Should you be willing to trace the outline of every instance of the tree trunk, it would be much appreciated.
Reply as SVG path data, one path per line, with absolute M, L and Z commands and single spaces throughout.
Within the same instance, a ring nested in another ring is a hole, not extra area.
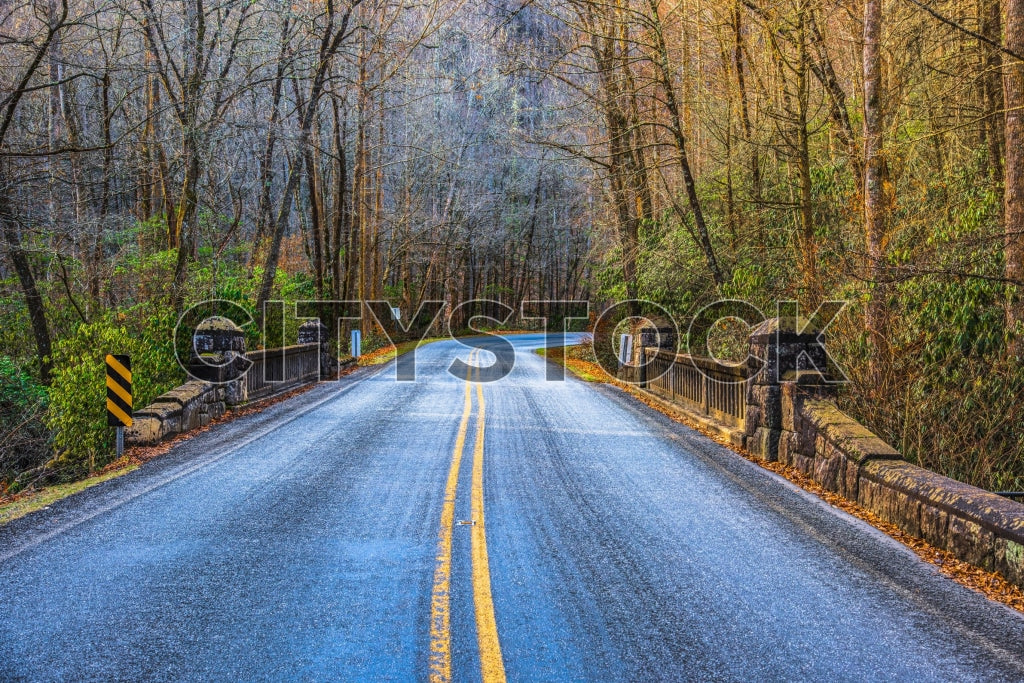
M 8 193 L 12 185 L 0 168 L 0 227 L 10 260 L 16 271 L 28 310 L 37 352 L 41 382 L 49 385 L 51 370 L 51 340 L 45 313 L 44 302 L 38 290 L 27 255 L 22 247 L 16 217 L 13 211 L 13 204 Z M 37 45 L 33 57 L 6 99 L 0 114 L 0 148 L 5 148 L 6 140 L 20 103 L 33 77 L 38 71 L 52 43 L 65 25 L 69 11 L 67 0 L 61 0 L 59 10 L 52 5 L 45 36 Z
M 835 134 L 847 157 L 854 175 L 858 193 L 862 192 L 863 176 L 863 163 L 856 146 L 852 126 L 846 106 L 846 95 L 836 75 L 831 58 L 828 53 L 824 39 L 813 10 L 809 10 L 807 18 L 810 38 L 814 48 L 815 58 L 810 60 L 809 66 L 817 79 L 825 90 L 828 97 L 830 115 L 835 129 Z
M 264 148 L 259 162 L 260 182 L 260 196 L 257 217 L 257 228 L 254 244 L 257 248 L 269 229 L 273 218 L 273 211 L 271 205 L 271 194 L 274 178 L 273 168 L 275 147 L 277 142 L 277 127 L 280 121 L 280 103 L 283 91 L 283 85 L 286 69 L 286 58 L 289 42 L 290 17 L 286 17 L 283 23 L 276 72 L 272 92 L 270 115 Z
M 12 205 L 7 193 L 9 182 L 0 175 L 0 222 L 8 255 L 18 277 L 28 311 L 36 347 L 40 378 L 43 384 L 49 384 L 52 365 L 50 360 L 51 352 L 51 339 L 46 318 L 43 300 L 38 290 L 26 252 L 22 248 L 16 219 L 12 211 Z
M 1012 282 L 1021 283 L 1024 279 L 1024 62 L 1007 58 L 1003 73 L 1003 81 L 1005 101 L 1005 167 L 1004 222 L 1005 277 Z M 1006 48 L 1018 54 L 1024 53 L 1024 0 L 1005 0 L 1006 32 Z M 1007 304 L 1007 323 L 1013 333 L 1024 321 L 1024 285 L 1011 286 Z M 1024 354 L 1024 334 L 1013 334 L 1011 353 L 1018 355 Z
M 662 29 L 657 0 L 648 0 L 654 45 L 656 51 L 655 60 L 661 87 L 665 95 L 665 104 L 672 121 L 671 129 L 690 207 L 693 216 L 700 247 L 704 255 L 708 269 L 716 285 L 720 287 L 726 279 L 718 263 L 704 217 L 691 168 L 688 155 L 684 124 L 678 105 L 668 59 L 668 52 Z
M 751 186 L 751 194 L 755 203 L 760 203 L 761 197 L 761 182 L 760 163 L 758 149 L 753 139 L 753 128 L 749 110 L 750 106 L 746 84 L 745 67 L 743 58 L 744 46 L 740 2 L 737 0 L 733 10 L 734 64 L 740 101 L 740 111 L 744 137 L 746 142 L 750 146 Z M 758 225 L 760 248 L 764 248 L 764 241 L 763 228 L 758 220 Z
M 796 128 L 797 144 L 797 161 L 800 189 L 800 235 L 801 267 L 806 301 L 813 310 L 820 301 L 817 265 L 817 243 L 813 218 L 813 200 L 810 151 L 810 134 L 808 118 L 810 96 L 808 78 L 809 55 L 805 20 L 801 15 L 798 29 L 798 49 L 799 55 L 796 63 L 798 82 Z
M 888 357 L 888 346 L 886 316 L 886 284 L 884 280 L 885 264 L 884 241 L 887 227 L 886 166 L 883 143 L 884 132 L 881 69 L 882 0 L 867 0 L 865 5 L 863 57 L 864 91 L 864 210 L 867 269 L 866 280 L 874 286 L 866 310 L 866 326 L 875 349 L 872 358 L 872 371 L 877 381 Z
M 324 236 L 324 215 L 321 188 L 317 166 L 310 148 L 307 148 L 305 155 L 306 183 L 311 216 L 315 286 L 318 298 L 324 299 L 325 285 Z
M 109 67 L 103 73 L 101 96 L 103 120 L 102 128 L 104 145 L 103 162 L 103 176 L 99 217 L 93 238 L 93 254 L 90 272 L 89 290 L 95 304 L 99 303 L 101 284 L 101 272 L 104 254 L 103 250 L 105 226 L 110 209 L 111 179 L 113 175 L 114 159 L 114 148 L 111 130 L 112 116 L 110 101 L 111 80 Z
M 338 97 L 332 97 L 333 109 L 334 141 L 337 169 L 334 223 L 334 251 L 331 256 L 331 265 L 335 299 L 347 300 L 348 290 L 342 275 L 342 250 L 344 249 L 346 263 L 349 257 L 348 238 L 351 226 L 348 194 L 347 190 L 349 181 L 345 143 L 347 136 L 347 109 L 343 116 L 339 110 Z
M 184 306 L 185 294 L 184 288 L 188 278 L 188 266 L 193 257 L 196 243 L 196 225 L 198 202 L 198 179 L 201 169 L 201 164 L 196 141 L 187 142 L 185 152 L 186 164 L 185 177 L 183 181 L 181 197 L 175 220 L 175 231 L 178 251 L 175 268 L 172 290 L 172 301 L 175 311 L 181 311 Z M 186 134 L 186 139 L 193 136 Z
M 982 44 L 984 72 L 982 79 L 983 103 L 985 110 L 985 120 L 983 126 L 989 153 L 989 167 L 993 181 L 998 187 L 1004 180 L 1003 164 L 1004 148 L 1004 124 L 1001 114 L 1004 108 L 1003 88 L 1000 82 L 1003 58 L 999 51 L 987 45 Z M 1002 22 L 1000 0 L 981 0 L 981 34 L 994 42 L 998 43 L 1002 41 Z
M 280 253 L 280 246 L 291 215 L 291 210 L 295 192 L 303 165 L 302 158 L 310 143 L 313 123 L 316 115 L 316 111 L 332 61 L 347 33 L 352 11 L 358 6 L 360 0 L 354 0 L 346 10 L 336 31 L 334 25 L 335 17 L 332 3 L 328 3 L 328 19 L 321 41 L 318 64 L 311 85 L 305 109 L 299 113 L 301 121 L 296 156 L 290 168 L 287 185 L 282 198 L 281 206 L 274 224 L 271 241 L 266 260 L 257 300 L 257 316 L 262 322 L 262 308 L 271 295 Z

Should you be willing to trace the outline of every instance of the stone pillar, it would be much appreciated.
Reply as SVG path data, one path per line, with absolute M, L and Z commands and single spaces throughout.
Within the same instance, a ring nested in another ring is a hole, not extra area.
M 618 378 L 631 382 L 635 382 L 642 388 L 647 388 L 647 375 L 644 352 L 649 349 L 651 354 L 662 349 L 667 350 L 675 354 L 678 348 L 678 334 L 674 323 L 668 320 L 660 319 L 652 321 L 644 319 L 632 325 L 629 332 L 633 337 L 633 349 L 631 361 L 619 370 Z
M 634 336 L 634 364 L 641 364 L 643 358 L 642 349 L 647 348 L 654 350 L 663 349 L 676 353 L 678 346 L 678 337 L 676 328 L 672 325 L 661 322 L 653 326 L 649 322 L 645 321 L 636 326 L 632 332 Z
M 802 332 L 782 327 L 777 317 L 765 321 L 755 328 L 749 339 L 749 358 L 751 376 L 747 381 L 745 427 L 745 444 L 748 451 L 766 460 L 779 460 L 781 447 L 784 462 L 789 460 L 787 456 L 790 452 L 807 450 L 808 444 L 800 442 L 800 407 L 802 402 L 810 398 L 826 398 L 832 396 L 832 388 L 815 369 L 827 367 L 824 345 L 817 342 L 821 333 L 808 328 Z M 807 323 L 801 320 L 798 327 L 804 327 Z M 814 444 L 809 445 L 812 457 Z
M 312 319 L 303 323 L 298 329 L 297 344 L 305 344 L 318 343 L 320 347 L 320 375 L 321 379 L 336 377 L 339 370 L 339 364 L 331 349 L 331 341 L 328 328 L 318 319 Z
M 235 405 L 243 403 L 247 400 L 247 390 L 244 376 L 238 379 L 231 379 L 239 374 L 245 366 L 243 358 L 246 350 L 244 332 L 229 319 L 217 315 L 204 321 L 197 327 L 193 337 L 193 349 L 188 371 L 192 377 L 206 382 L 222 384 L 225 390 L 225 400 L 228 405 Z

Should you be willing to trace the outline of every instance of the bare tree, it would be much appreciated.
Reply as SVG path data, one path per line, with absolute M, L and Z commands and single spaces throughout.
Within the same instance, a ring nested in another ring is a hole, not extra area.
M 253 4 L 236 0 L 224 0 L 208 8 L 203 0 L 187 0 L 183 3 L 182 38 L 180 42 L 170 40 L 165 29 L 165 18 L 157 9 L 153 0 L 139 0 L 144 19 L 141 24 L 161 82 L 181 131 L 184 175 L 178 204 L 172 224 L 172 244 L 178 248 L 172 291 L 175 308 L 181 309 L 184 302 L 184 288 L 188 275 L 188 263 L 195 256 L 200 179 L 212 136 L 223 121 L 227 108 L 239 90 L 228 87 L 237 82 L 245 84 L 245 79 L 233 80 L 231 74 Z
M 1007 307 L 1007 319 L 1012 331 L 1016 328 L 1016 341 L 1012 350 L 1019 354 L 1024 344 L 1019 328 L 1024 321 L 1024 283 L 1024 61 L 1012 57 L 1004 66 L 1003 84 L 1005 96 L 1005 192 L 1004 196 L 1005 278 L 1013 284 Z M 1020 0 L 1006 0 L 1005 6 L 1006 22 L 1006 48 L 1018 55 L 1024 54 L 1024 3 Z
M 875 351 L 874 361 L 877 366 L 888 354 L 888 339 L 886 323 L 885 278 L 885 240 L 887 229 L 889 200 L 886 192 L 887 169 L 883 139 L 885 125 L 883 116 L 884 106 L 881 67 L 882 53 L 882 0 L 866 0 L 864 8 L 863 35 L 864 146 L 864 215 L 868 265 L 867 278 L 875 287 L 867 306 L 866 323 Z
M 5 157 L 0 160 L 0 223 L 7 252 L 17 274 L 31 322 L 41 380 L 48 384 L 51 368 L 51 339 L 44 306 L 29 260 L 29 256 L 22 244 L 21 229 L 11 196 L 14 180 L 5 172 L 12 156 L 17 156 L 18 152 L 10 148 L 9 136 L 20 104 L 27 93 L 46 88 L 51 84 L 33 83 L 35 77 L 39 74 L 50 49 L 69 21 L 68 0 L 61 0 L 58 7 L 38 2 L 24 5 L 20 8 L 27 13 L 31 11 L 34 17 L 22 17 L 22 21 L 31 25 L 23 35 L 9 38 L 6 42 L 11 46 L 27 47 L 27 64 L 20 70 L 11 89 L 0 104 L 0 152 Z M 16 9 L 7 15 L 10 19 Z
M 281 242 L 291 214 L 294 194 L 300 180 L 303 155 L 310 142 L 318 105 L 333 61 L 346 39 L 351 36 L 350 19 L 362 0 L 354 0 L 339 12 L 332 0 L 327 0 L 324 13 L 317 56 L 308 94 L 299 112 L 300 126 L 297 147 L 298 158 L 293 160 L 276 218 L 272 228 L 271 240 L 257 299 L 257 311 L 262 311 L 263 304 L 270 299 L 280 253 Z

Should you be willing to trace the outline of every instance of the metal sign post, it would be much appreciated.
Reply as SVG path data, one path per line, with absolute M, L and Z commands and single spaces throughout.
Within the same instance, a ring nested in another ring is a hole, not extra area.
M 361 330 L 357 329 L 353 329 L 351 332 L 350 349 L 351 355 L 355 358 L 359 358 L 361 355 Z
M 632 360 L 633 350 L 633 336 L 628 334 L 622 334 L 620 337 L 619 362 L 620 366 L 630 364 Z
M 124 445 L 124 427 L 132 427 L 132 413 L 133 401 L 131 363 L 128 355 L 118 354 L 107 354 L 106 359 L 107 415 L 108 426 L 116 426 L 116 450 L 118 459 L 123 455 Z

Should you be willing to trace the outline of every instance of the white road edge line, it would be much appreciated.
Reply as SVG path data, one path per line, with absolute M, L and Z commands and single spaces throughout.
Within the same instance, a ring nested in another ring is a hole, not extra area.
M 203 461 L 180 469 L 133 494 L 110 503 L 41 535 L 35 537 L 10 551 L 0 554 L 0 564 L 4 563 L 20 554 L 52 539 L 80 525 L 137 499 L 157 489 L 216 463 L 243 448 L 265 437 L 284 426 L 304 416 L 358 386 L 366 380 L 374 378 L 390 367 L 392 361 L 384 364 L 378 369 L 350 383 L 346 386 L 271 427 L 266 429 L 219 454 Z

